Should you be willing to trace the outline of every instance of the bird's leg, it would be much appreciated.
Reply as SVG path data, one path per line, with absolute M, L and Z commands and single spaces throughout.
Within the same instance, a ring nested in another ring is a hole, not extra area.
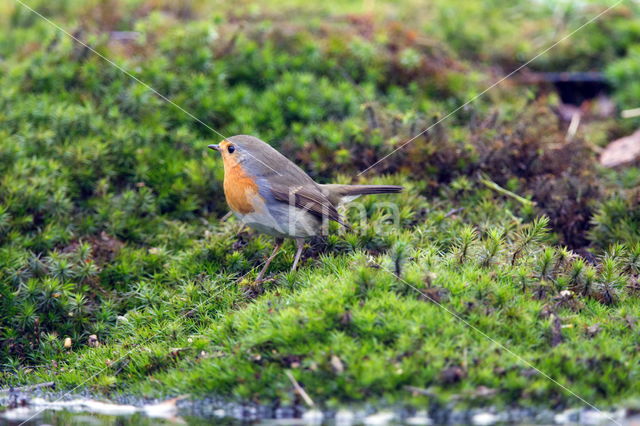
M 304 239 L 298 238 L 297 237 L 296 242 L 297 250 L 295 256 L 293 264 L 291 270 L 292 271 L 296 270 L 297 265 L 299 261 L 304 245 Z
M 283 239 L 281 238 L 277 238 L 275 242 L 274 248 L 272 253 L 271 254 L 267 259 L 262 269 L 258 275 L 256 279 L 256 283 L 257 282 L 261 281 L 270 264 L 277 254 L 278 251 L 282 245 L 283 241 Z

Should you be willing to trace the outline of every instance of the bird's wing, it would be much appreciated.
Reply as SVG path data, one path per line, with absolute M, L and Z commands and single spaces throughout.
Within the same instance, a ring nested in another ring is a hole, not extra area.
M 275 200 L 304 209 L 321 218 L 325 217 L 347 227 L 335 207 L 320 189 L 318 185 L 305 172 L 284 156 L 265 142 L 252 146 L 252 161 L 247 162 L 247 168 L 252 175 L 266 183 Z
M 311 184 L 291 186 L 276 182 L 271 183 L 271 192 L 276 200 L 304 209 L 321 218 L 326 217 L 331 220 L 335 221 L 344 226 L 348 226 L 343 221 L 335 206 L 329 200 L 316 186 Z

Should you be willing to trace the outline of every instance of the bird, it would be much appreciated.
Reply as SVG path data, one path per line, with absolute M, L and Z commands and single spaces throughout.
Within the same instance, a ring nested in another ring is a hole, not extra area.
M 329 221 L 334 221 L 343 226 L 348 227 L 338 212 L 337 207 L 362 195 L 373 194 L 396 193 L 403 191 L 403 186 L 389 185 L 362 185 L 318 184 L 303 170 L 270 145 L 256 137 L 248 135 L 237 135 L 225 138 L 218 144 L 212 144 L 207 147 L 219 152 L 222 158 L 224 171 L 223 189 L 226 201 L 232 212 L 242 223 L 259 232 L 275 237 L 274 249 L 256 278 L 256 283 L 261 281 L 286 238 L 295 239 L 297 249 L 291 269 L 296 270 L 307 238 L 326 233 Z

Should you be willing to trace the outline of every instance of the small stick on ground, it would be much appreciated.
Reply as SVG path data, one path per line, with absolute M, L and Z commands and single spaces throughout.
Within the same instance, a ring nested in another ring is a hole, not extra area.
M 571 121 L 566 134 L 565 139 L 568 142 L 572 141 L 576 134 L 581 120 L 581 114 L 578 112 L 572 115 Z
M 293 376 L 290 371 L 286 370 L 285 373 L 293 385 L 295 390 L 302 398 L 308 406 L 313 407 L 314 407 L 314 403 L 313 401 L 303 388 L 301 387 L 297 381 Z
M 497 192 L 510 197 L 514 199 L 524 205 L 533 206 L 537 204 L 532 201 L 522 197 L 500 186 L 494 182 L 486 178 L 483 178 L 479 181 L 489 188 L 494 190 Z
M 406 385 L 408 386 L 404 386 L 404 389 L 410 392 L 417 394 L 425 395 L 431 397 L 436 397 L 435 392 L 429 389 L 427 389 Z
M 623 110 L 621 113 L 622 118 L 631 118 L 640 116 L 640 108 L 635 108 L 631 109 Z
M 465 209 L 462 207 L 460 208 L 456 208 L 452 209 L 446 213 L 444 217 L 447 218 L 448 218 L 463 211 Z

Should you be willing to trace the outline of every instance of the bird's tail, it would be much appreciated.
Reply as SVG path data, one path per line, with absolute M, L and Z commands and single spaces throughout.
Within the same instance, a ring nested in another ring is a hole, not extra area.
M 323 192 L 331 202 L 335 205 L 350 201 L 361 195 L 394 193 L 398 193 L 403 190 L 403 186 L 391 185 L 350 185 L 330 184 L 320 185 Z

